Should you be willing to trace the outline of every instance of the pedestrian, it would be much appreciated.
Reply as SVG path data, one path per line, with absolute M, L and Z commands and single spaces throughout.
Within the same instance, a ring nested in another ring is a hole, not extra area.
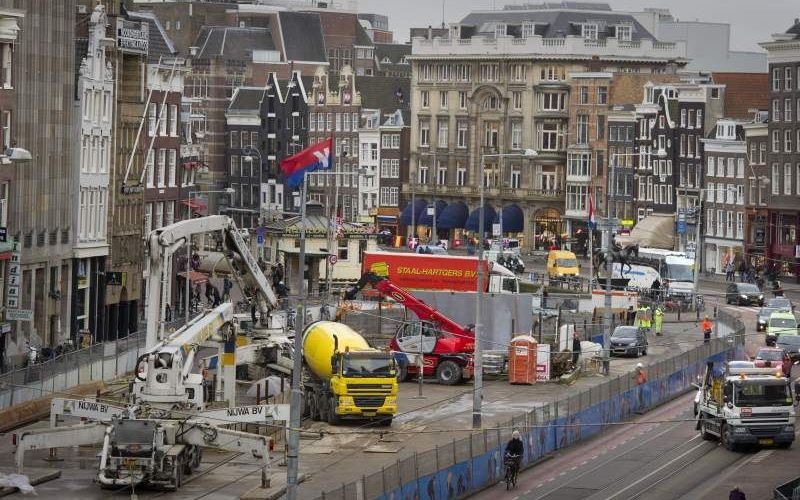
M 212 302 L 213 294 L 213 286 L 209 279 L 206 283 L 205 292 L 206 302 L 210 304 Z
M 221 303 L 221 298 L 219 290 L 216 286 L 212 286 L 212 295 L 213 303 L 212 307 L 216 307 L 220 305 Z
M 573 334 L 572 351 L 572 363 L 575 368 L 577 368 L 581 353 L 581 340 L 578 332 L 574 330 Z
M 250 310 L 251 314 L 251 318 L 253 325 L 256 325 L 257 321 L 256 310 L 256 301 L 251 299 L 250 304 L 251 302 L 251 308 Z
M 631 326 L 633 326 L 635 321 L 636 315 L 636 311 L 635 311 L 633 306 L 631 304 L 628 309 L 626 319 L 626 325 Z
M 229 276 L 225 276 L 223 282 L 223 293 L 222 297 L 223 301 L 230 301 L 230 292 L 233 286 L 232 282 L 231 281 L 228 277 Z
M 638 387 L 646 383 L 647 383 L 647 374 L 645 369 L 642 363 L 637 363 L 635 370 L 635 380 Z
M 709 343 L 711 335 L 713 328 L 713 324 L 710 319 L 708 315 L 706 315 L 701 323 L 701 328 L 703 335 L 704 343 Z
M 198 271 L 200 266 L 200 256 L 196 252 L 192 254 L 191 263 L 191 267 L 193 271 Z
M 196 284 L 193 291 L 192 307 L 193 309 L 197 309 L 199 307 L 201 299 L 201 294 L 200 285 Z
M 165 308 L 165 319 L 168 323 L 172 321 L 172 309 L 170 305 L 171 304 L 167 304 Z
M 735 486 L 730 492 L 729 496 L 729 500 L 746 500 L 746 496 L 744 492 L 738 487 L 740 486 Z
M 724 267 L 726 277 L 726 281 L 734 281 L 734 275 L 733 277 L 734 270 L 734 266 L 729 260 Z
M 649 306 L 645 305 L 643 308 L 643 316 L 642 320 L 641 327 L 642 328 L 648 331 L 651 329 L 652 321 L 652 314 L 651 310 Z
M 654 331 L 657 336 L 661 335 L 663 323 L 663 313 L 661 307 L 656 307 L 654 314 Z

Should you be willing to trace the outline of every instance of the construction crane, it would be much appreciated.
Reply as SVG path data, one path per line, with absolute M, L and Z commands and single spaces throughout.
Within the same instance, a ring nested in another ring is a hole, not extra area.
M 192 235 L 219 231 L 223 233 L 223 248 L 230 261 L 235 276 L 243 291 L 256 291 L 251 299 L 256 301 L 261 317 L 262 323 L 266 324 L 272 310 L 278 308 L 278 298 L 272 287 L 260 268 L 257 261 L 249 251 L 234 222 L 229 216 L 216 215 L 181 221 L 152 231 L 147 239 L 150 269 L 148 278 L 147 317 L 147 334 L 146 347 L 151 349 L 164 335 L 164 322 L 165 310 L 168 299 L 167 295 L 169 288 L 167 284 L 171 278 L 168 264 L 171 258 L 183 245 L 188 244 Z
M 384 296 L 398 302 L 414 313 L 420 321 L 401 325 L 389 344 L 392 351 L 424 355 L 423 375 L 430 376 L 435 375 L 439 382 L 448 385 L 456 384 L 472 378 L 473 373 L 474 329 L 473 325 L 462 326 L 402 288 L 394 284 L 388 279 L 370 271 L 362 275 L 358 282 L 345 292 L 345 300 L 352 300 L 369 283 Z M 419 372 L 416 366 L 398 358 L 401 373 L 398 378 L 402 380 Z

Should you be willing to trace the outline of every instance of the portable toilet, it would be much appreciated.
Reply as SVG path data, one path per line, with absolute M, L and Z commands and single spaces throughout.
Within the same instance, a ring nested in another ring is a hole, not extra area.
M 520 335 L 513 338 L 509 345 L 509 362 L 508 367 L 509 383 L 514 384 L 526 384 L 530 385 L 536 382 L 537 350 L 537 342 L 532 336 L 526 335 Z

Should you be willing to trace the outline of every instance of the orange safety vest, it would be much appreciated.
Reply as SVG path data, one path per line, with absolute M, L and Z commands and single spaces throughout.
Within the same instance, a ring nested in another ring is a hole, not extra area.
M 708 319 L 704 319 L 701 324 L 701 327 L 704 333 L 706 331 L 712 330 L 713 326 L 712 322 Z

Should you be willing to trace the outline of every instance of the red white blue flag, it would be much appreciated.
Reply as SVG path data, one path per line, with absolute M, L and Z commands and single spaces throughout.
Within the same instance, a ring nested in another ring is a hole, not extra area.
M 291 189 L 302 183 L 305 172 L 330 169 L 332 165 L 332 139 L 328 138 L 280 161 L 280 167 L 287 179 L 287 184 Z
M 596 227 L 595 217 L 594 210 L 593 195 L 590 189 L 588 196 L 588 221 L 590 229 L 594 230 Z

